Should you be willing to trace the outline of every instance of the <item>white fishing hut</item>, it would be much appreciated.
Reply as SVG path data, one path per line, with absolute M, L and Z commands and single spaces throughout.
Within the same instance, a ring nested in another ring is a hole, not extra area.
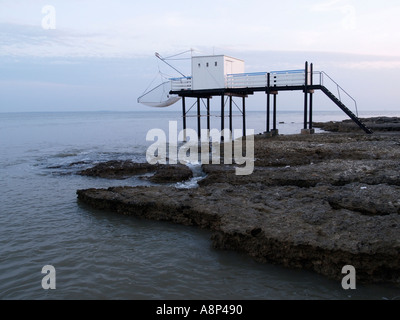
M 205 90 L 219 88 L 226 88 L 226 79 L 229 74 L 241 74 L 245 72 L 245 61 L 224 55 L 213 55 L 211 56 L 195 56 L 191 58 L 192 81 L 192 90 Z
M 324 72 L 314 72 L 312 63 L 305 62 L 305 69 L 264 72 L 245 73 L 245 61 L 224 55 L 191 56 L 191 76 L 186 76 L 167 62 L 165 58 L 156 53 L 157 57 L 183 76 L 178 78 L 171 78 L 154 88 L 148 91 L 138 98 L 138 102 L 148 106 L 157 107 L 167 107 L 182 99 L 182 106 L 183 128 L 186 129 L 186 119 L 188 111 L 197 103 L 197 120 L 198 134 L 200 139 L 201 117 L 201 100 L 205 100 L 207 125 L 207 129 L 210 129 L 210 99 L 217 96 L 221 97 L 221 132 L 225 127 L 224 121 L 226 104 L 229 100 L 229 128 L 232 132 L 232 112 L 233 96 L 242 100 L 241 112 L 243 117 L 243 135 L 246 136 L 246 112 L 245 101 L 248 96 L 258 92 L 263 92 L 267 94 L 266 119 L 266 132 L 277 132 L 276 122 L 277 96 L 280 91 L 304 91 L 304 128 L 302 132 L 313 132 L 312 124 L 313 108 L 313 95 L 315 90 L 321 90 L 338 106 L 361 128 L 367 133 L 373 133 L 342 101 L 341 96 L 346 95 L 353 101 L 357 112 L 357 104 L 355 100 Z M 273 96 L 272 125 L 272 131 L 270 127 L 270 96 Z M 195 103 L 187 110 L 185 101 L 189 98 L 196 98 Z M 331 92 L 326 86 L 326 81 L 330 81 L 334 88 Z M 334 95 L 334 90 L 338 92 L 338 96 Z

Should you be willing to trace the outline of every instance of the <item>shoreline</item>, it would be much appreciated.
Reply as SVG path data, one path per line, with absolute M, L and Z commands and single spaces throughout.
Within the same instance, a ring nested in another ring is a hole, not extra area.
M 168 165 L 160 169 L 143 168 L 144 164 L 121 164 L 119 174 L 123 176 L 138 175 L 148 171 L 163 172 L 160 185 L 148 187 L 114 187 L 106 189 L 77 190 L 78 200 L 98 209 L 106 209 L 122 214 L 132 215 L 143 218 L 196 226 L 212 231 L 211 240 L 214 248 L 244 252 L 258 261 L 311 270 L 335 280 L 341 280 L 343 276 L 341 272 L 343 265 L 353 265 L 357 270 L 357 281 L 364 283 L 378 283 L 387 282 L 400 284 L 400 168 L 400 134 L 376 133 L 368 136 L 357 131 L 350 133 L 320 133 L 312 135 L 292 135 L 267 138 L 255 135 L 255 170 L 251 176 L 236 176 L 233 165 L 202 165 L 206 176 L 198 182 L 199 188 L 180 189 L 161 183 L 180 182 L 183 176 L 179 172 L 182 168 L 173 168 L 171 173 Z M 107 177 L 115 178 L 115 164 L 106 164 L 80 174 L 106 177 L 111 168 L 114 172 Z M 142 169 L 133 170 L 136 165 Z

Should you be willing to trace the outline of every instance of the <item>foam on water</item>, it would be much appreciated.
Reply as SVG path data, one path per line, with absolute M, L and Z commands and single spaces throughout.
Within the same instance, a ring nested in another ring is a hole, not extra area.
M 193 162 L 195 163 L 190 163 L 186 164 L 191 170 L 193 173 L 193 177 L 187 181 L 181 182 L 176 183 L 175 187 L 177 188 L 184 189 L 197 188 L 198 186 L 198 182 L 203 179 L 206 175 L 203 171 L 202 168 L 201 163 L 197 162 Z

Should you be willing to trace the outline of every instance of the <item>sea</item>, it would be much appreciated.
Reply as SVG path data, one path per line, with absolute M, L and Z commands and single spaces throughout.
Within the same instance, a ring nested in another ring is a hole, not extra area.
M 162 111 L 102 112 L 60 112 L 0 113 L 0 299 L 5 300 L 346 300 L 389 300 L 400 299 L 400 288 L 390 284 L 358 285 L 355 290 L 344 290 L 340 281 L 334 281 L 310 271 L 284 268 L 278 265 L 258 263 L 245 254 L 214 249 L 210 240 L 211 232 L 194 227 L 178 225 L 166 222 L 151 221 L 94 209 L 78 201 L 76 193 L 77 189 L 153 185 L 140 177 L 118 180 L 79 176 L 77 172 L 107 160 L 129 160 L 145 162 L 146 150 L 153 141 L 145 140 L 149 130 L 157 128 L 167 132 L 171 121 L 181 127 L 182 118 L 180 112 Z M 303 112 L 278 111 L 279 134 L 298 134 L 302 128 Z M 256 134 L 265 132 L 265 112 L 252 111 L 247 113 L 247 129 L 254 129 Z M 344 120 L 348 117 L 339 111 L 315 112 L 314 121 Z M 171 184 L 183 188 L 195 188 L 202 175 L 200 163 L 189 164 L 195 174 L 194 179 L 185 184 Z M 45 287 L 49 280 L 46 266 L 53 266 L 54 290 Z M 242 119 L 239 113 L 234 116 L 234 128 L 241 128 Z M 219 128 L 221 119 L 216 115 L 212 117 L 212 127 Z M 188 127 L 196 128 L 197 118 L 188 117 Z M 206 123 L 202 117 L 202 127 Z

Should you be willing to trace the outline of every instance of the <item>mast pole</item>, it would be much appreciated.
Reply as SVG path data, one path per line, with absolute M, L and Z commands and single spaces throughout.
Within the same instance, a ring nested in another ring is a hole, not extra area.
M 170 67 L 176 71 L 184 77 L 186 78 L 186 76 L 177 69 L 170 64 L 166 62 L 164 58 L 162 58 L 160 54 L 156 52 L 155 55 L 155 56 Z

